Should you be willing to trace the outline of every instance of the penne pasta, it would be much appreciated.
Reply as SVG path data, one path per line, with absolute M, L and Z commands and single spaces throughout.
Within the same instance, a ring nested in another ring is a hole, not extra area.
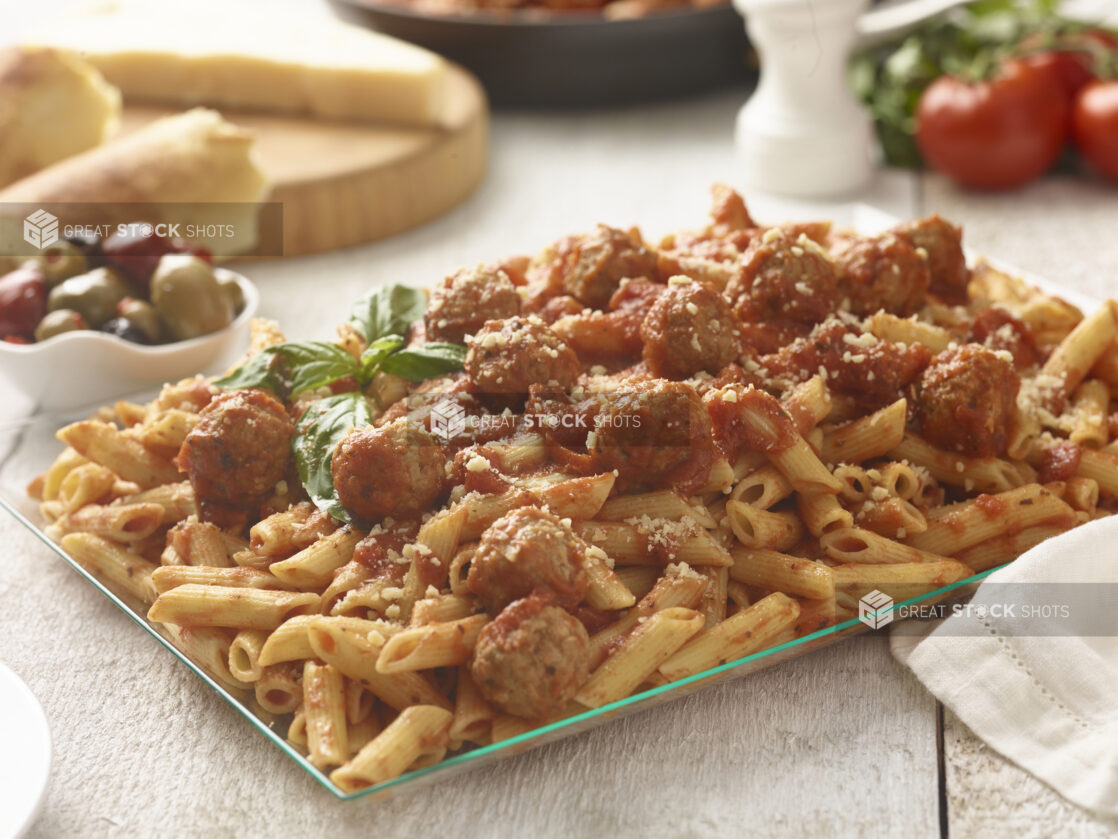
M 396 719 L 367 744 L 349 761 L 330 775 L 330 780 L 345 792 L 351 792 L 389 780 L 402 774 L 425 755 L 437 750 L 445 750 L 453 717 L 450 711 L 438 706 L 416 705 L 403 710 Z
M 378 672 L 385 674 L 432 669 L 438 667 L 454 667 L 465 663 L 469 660 L 481 629 L 490 619 L 488 615 L 478 614 L 450 622 L 429 624 L 402 630 L 387 640 L 380 652 L 375 665 Z
M 243 629 L 275 629 L 288 617 L 308 611 L 318 604 L 317 594 L 247 588 L 235 588 L 211 585 L 183 584 L 161 593 L 148 611 L 148 620 L 192 626 L 213 626 Z
M 834 597 L 834 583 L 830 568 L 822 563 L 769 550 L 759 549 L 736 548 L 732 552 L 735 564 L 729 569 L 729 576 L 741 584 L 811 599 L 825 599 Z

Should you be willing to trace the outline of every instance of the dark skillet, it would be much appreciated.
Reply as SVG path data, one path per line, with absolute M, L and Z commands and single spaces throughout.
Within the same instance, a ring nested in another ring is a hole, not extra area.
M 606 20 L 598 12 L 561 12 L 530 10 L 450 16 L 419 14 L 403 6 L 364 0 L 330 0 L 337 11 L 347 19 L 428 48 L 468 68 L 480 78 L 495 106 L 530 108 L 600 107 L 675 98 L 709 91 L 744 80 L 754 73 L 742 20 L 729 4 L 709 9 L 676 9 L 628 20 Z

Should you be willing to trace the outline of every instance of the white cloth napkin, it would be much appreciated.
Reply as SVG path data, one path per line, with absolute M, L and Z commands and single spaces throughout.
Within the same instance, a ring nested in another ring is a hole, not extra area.
M 1118 815 L 1118 611 L 1095 610 L 1090 617 L 1091 637 L 1049 634 L 1067 619 L 1025 621 L 969 611 L 932 622 L 906 621 L 895 625 L 890 636 L 893 656 L 910 667 L 923 684 L 989 746 L 1045 782 L 1075 804 L 1105 814 Z M 971 603 L 999 601 L 1007 594 L 1027 590 L 1034 599 L 1044 600 L 1046 590 L 1060 600 L 1072 587 L 1002 586 L 1007 583 L 1039 584 L 1060 583 L 1097 584 L 1076 592 L 1106 597 L 1118 587 L 1118 516 L 1093 522 L 1040 545 L 983 581 Z M 1094 635 L 1100 625 L 1109 629 Z

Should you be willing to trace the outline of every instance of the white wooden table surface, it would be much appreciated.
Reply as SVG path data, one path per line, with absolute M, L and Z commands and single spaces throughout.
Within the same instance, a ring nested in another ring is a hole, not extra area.
M 511 836 L 718 837 L 722 836 L 1099 837 L 1118 835 L 1118 824 L 1094 819 L 984 747 L 889 656 L 885 635 L 866 636 L 405 797 L 382 803 L 335 801 L 167 653 L 9 518 L 0 515 L 0 657 L 25 679 L 43 703 L 54 733 L 55 763 L 45 809 L 31 836 Z M 502 115 L 494 120 L 491 172 L 469 203 L 427 227 L 378 244 L 314 258 L 253 265 L 246 270 L 263 291 L 262 315 L 279 319 L 293 338 L 330 336 L 354 297 L 377 282 L 431 283 L 461 264 L 540 247 L 561 234 L 589 228 L 596 221 L 639 226 L 652 235 L 703 222 L 711 182 L 735 180 L 731 149 L 732 118 L 744 94 L 738 91 L 688 103 L 574 115 Z M 859 198 L 901 216 L 936 210 L 966 225 L 969 244 L 1089 292 L 1118 292 L 1118 191 L 1074 178 L 1053 178 L 1010 196 L 961 195 L 940 180 L 893 173 L 880 179 Z M 773 221 L 788 208 L 756 198 L 754 214 Z

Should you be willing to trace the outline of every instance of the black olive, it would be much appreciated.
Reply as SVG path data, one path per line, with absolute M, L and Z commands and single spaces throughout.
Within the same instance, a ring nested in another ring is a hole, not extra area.
M 114 317 L 102 325 L 101 331 L 138 344 L 147 344 L 151 343 L 144 331 L 124 317 Z

